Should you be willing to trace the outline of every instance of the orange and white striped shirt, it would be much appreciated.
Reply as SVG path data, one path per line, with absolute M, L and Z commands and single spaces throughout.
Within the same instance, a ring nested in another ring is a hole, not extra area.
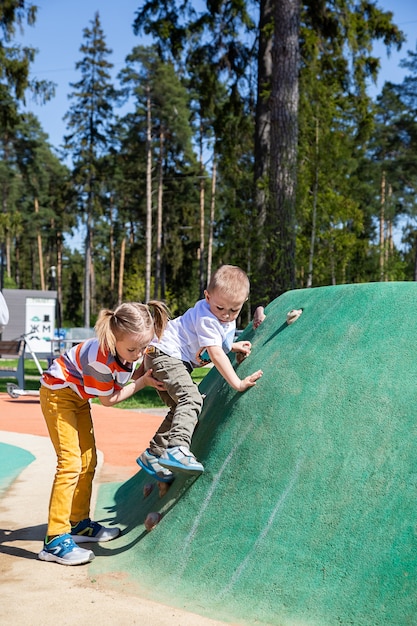
M 40 380 L 41 384 L 50 389 L 58 389 L 69 387 L 75 391 L 81 398 L 87 399 L 102 396 L 109 396 L 126 385 L 130 380 L 135 369 L 137 362 L 124 364 L 109 352 L 100 351 L 99 342 L 95 337 L 73 347 L 56 358 L 46 372 L 44 372 Z

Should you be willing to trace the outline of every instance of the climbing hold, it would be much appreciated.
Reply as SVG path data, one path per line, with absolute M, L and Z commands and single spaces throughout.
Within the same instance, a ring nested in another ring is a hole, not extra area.
M 162 517 L 162 515 L 158 512 L 150 512 L 147 516 L 144 523 L 146 530 L 149 532 L 159 523 Z
M 153 490 L 154 488 L 154 484 L 152 483 L 146 483 L 143 488 L 143 497 L 146 498 L 148 497 Z
M 159 481 L 158 480 L 158 485 L 159 497 L 161 498 L 166 495 L 171 485 L 171 483 L 167 483 Z
M 287 314 L 287 319 L 286 317 L 287 324 L 291 324 L 295 322 L 301 315 L 303 311 L 303 309 L 291 309 Z

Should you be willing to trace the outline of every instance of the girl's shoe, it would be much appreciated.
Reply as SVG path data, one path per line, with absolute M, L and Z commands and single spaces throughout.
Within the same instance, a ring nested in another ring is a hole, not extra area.
M 169 469 L 175 472 L 183 472 L 189 474 L 199 474 L 204 472 L 204 466 L 198 461 L 190 450 L 184 446 L 174 446 L 166 449 L 159 459 L 161 466 Z
M 70 534 L 66 533 L 57 537 L 48 542 L 46 537 L 43 549 L 38 555 L 39 560 L 54 562 L 64 565 L 79 565 L 87 563 L 93 560 L 95 557 L 94 553 L 90 550 L 79 548 L 74 541 Z
M 158 481 L 163 482 L 170 483 L 174 480 L 174 476 L 172 472 L 159 464 L 160 458 L 152 453 L 148 447 L 136 460 L 136 461 L 144 470 Z
M 71 537 L 75 543 L 92 542 L 104 542 L 112 540 L 119 536 L 120 532 L 120 528 L 116 527 L 111 528 L 107 528 L 98 523 L 93 521 L 89 518 L 81 521 L 74 525 L 71 525 Z

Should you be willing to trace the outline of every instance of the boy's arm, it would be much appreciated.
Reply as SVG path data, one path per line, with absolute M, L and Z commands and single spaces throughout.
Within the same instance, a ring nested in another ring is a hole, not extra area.
M 206 348 L 212 362 L 222 376 L 231 387 L 236 390 L 242 392 L 255 385 L 257 380 L 262 376 L 263 373 L 261 369 L 242 380 L 238 377 L 229 359 L 221 347 L 217 346 L 210 346 Z

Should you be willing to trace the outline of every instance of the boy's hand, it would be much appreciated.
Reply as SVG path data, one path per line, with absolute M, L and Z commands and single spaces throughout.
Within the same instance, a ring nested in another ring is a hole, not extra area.
M 239 391 L 242 392 L 249 388 L 254 386 L 256 385 L 256 381 L 260 379 L 263 375 L 263 371 L 262 370 L 258 370 L 258 371 L 248 376 L 242 380 L 241 381 Z
M 258 306 L 255 311 L 254 313 L 253 322 L 253 328 L 255 329 L 265 320 L 266 316 L 264 312 L 264 307 L 260 306 Z
M 237 353 L 236 360 L 239 365 L 246 357 L 250 355 L 251 351 L 251 342 L 247 341 L 239 341 L 232 344 L 232 352 Z

